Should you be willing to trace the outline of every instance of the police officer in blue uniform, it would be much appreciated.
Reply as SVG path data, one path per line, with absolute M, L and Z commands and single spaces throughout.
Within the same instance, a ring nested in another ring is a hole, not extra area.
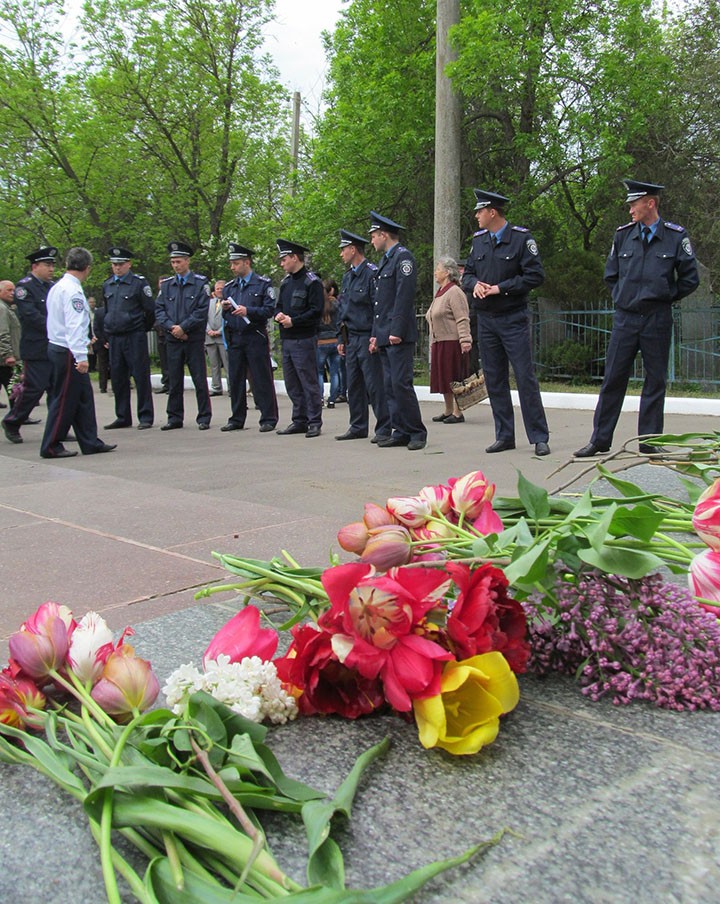
M 287 392 L 292 404 L 292 423 L 287 427 L 276 432 L 281 435 L 304 433 L 309 438 L 320 436 L 322 424 L 322 396 L 317 375 L 316 353 L 317 345 L 317 331 L 324 304 L 322 281 L 306 268 L 304 258 L 309 249 L 297 243 L 278 238 L 277 243 L 281 266 L 286 274 L 280 286 L 276 308 L 275 320 L 279 324 L 282 344 L 283 375 Z
M 475 214 L 480 229 L 473 235 L 471 253 L 467 260 L 462 280 L 462 288 L 472 294 L 477 312 L 479 345 L 495 428 L 495 442 L 485 449 L 488 454 L 515 449 L 515 422 L 509 379 L 509 365 L 513 367 L 524 425 L 529 442 L 535 446 L 535 455 L 549 455 L 549 430 L 533 362 L 528 305 L 528 292 L 544 283 L 544 272 L 535 240 L 527 229 L 508 222 L 503 212 L 510 199 L 496 193 L 475 189 L 476 201 Z
M 52 285 L 55 265 L 58 249 L 54 247 L 44 247 L 29 254 L 26 258 L 30 263 L 30 273 L 18 281 L 14 294 L 16 311 L 21 325 L 20 354 L 24 370 L 22 394 L 2 421 L 2 427 L 6 437 L 13 445 L 24 442 L 19 428 L 27 422 L 31 413 L 39 402 L 42 394 L 50 389 L 52 377 L 52 366 L 48 358 L 47 315 L 46 299 Z
M 381 448 L 405 446 L 412 451 L 424 449 L 427 439 L 427 430 L 423 422 L 413 384 L 413 372 L 415 347 L 418 334 L 415 307 L 417 273 L 415 260 L 410 251 L 399 243 L 400 224 L 371 210 L 371 243 L 377 252 L 382 253 L 375 279 L 374 316 L 370 347 L 371 353 L 379 353 L 383 369 L 384 385 L 392 431 L 388 439 L 378 439 L 377 444 Z
M 249 372 L 251 376 L 254 402 L 260 413 L 260 432 L 269 432 L 275 429 L 278 419 L 278 409 L 273 376 L 266 321 L 274 314 L 276 299 L 270 279 L 254 272 L 252 259 L 255 251 L 234 242 L 229 242 L 229 263 L 235 277 L 224 285 L 222 306 L 223 332 L 228 351 L 229 383 L 232 410 L 230 418 L 220 431 L 225 432 L 243 430 L 247 414 L 246 380 Z
M 137 393 L 138 429 L 143 430 L 152 427 L 154 417 L 147 332 L 154 322 L 155 308 L 152 288 L 144 277 L 131 271 L 133 253 L 117 245 L 107 252 L 113 273 L 103 284 L 105 313 L 102 326 L 109 342 L 110 375 L 115 401 L 116 419 L 104 429 L 129 428 L 132 424 L 130 381 L 132 375 Z
M 391 437 L 390 419 L 384 391 L 382 365 L 379 354 L 370 354 L 369 345 L 374 313 L 372 297 L 378 267 L 365 258 L 366 239 L 346 230 L 340 229 L 340 256 L 347 269 L 342 280 L 338 306 L 338 321 L 340 325 L 340 342 L 338 349 L 345 359 L 347 376 L 347 391 L 350 420 L 348 431 L 335 437 L 339 441 L 367 438 L 369 431 L 369 402 L 372 406 L 376 421 L 374 437 L 377 441 Z
M 606 354 L 606 369 L 594 416 L 592 436 L 588 444 L 573 454 L 580 459 L 610 450 L 636 354 L 640 351 L 645 372 L 638 417 L 638 436 L 662 435 L 667 371 L 672 334 L 672 304 L 691 294 L 699 284 L 698 268 L 690 240 L 683 227 L 663 220 L 658 213 L 660 193 L 665 186 L 628 179 L 624 181 L 632 221 L 617 229 L 605 269 L 605 281 L 611 288 L 615 307 L 612 330 Z M 652 443 L 640 442 L 640 453 L 653 454 L 659 451 Z
M 187 365 L 195 388 L 198 411 L 196 421 L 200 430 L 209 430 L 212 413 L 207 378 L 204 342 L 210 295 L 210 285 L 207 277 L 193 272 L 190 268 L 191 247 L 183 242 L 175 241 L 169 243 L 170 263 L 176 275 L 162 282 L 156 304 L 156 320 L 166 332 L 168 371 L 168 382 L 167 423 L 160 428 L 164 431 L 182 428 L 184 417 L 183 391 L 184 387 L 184 369 Z

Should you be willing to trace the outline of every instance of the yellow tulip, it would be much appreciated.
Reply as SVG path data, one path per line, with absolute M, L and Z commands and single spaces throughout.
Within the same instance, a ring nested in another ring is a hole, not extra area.
M 439 747 L 453 754 L 464 755 L 477 753 L 481 747 L 494 741 L 499 731 L 499 717 L 513 709 L 519 701 L 519 689 L 516 677 L 500 652 L 489 652 L 460 662 L 452 661 L 446 662 L 443 669 L 440 695 L 414 701 L 413 706 L 421 743 L 425 748 Z

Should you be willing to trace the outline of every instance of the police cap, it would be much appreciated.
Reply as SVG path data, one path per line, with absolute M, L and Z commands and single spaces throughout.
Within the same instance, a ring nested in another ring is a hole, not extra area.
M 234 242 L 229 242 L 228 249 L 229 260 L 233 260 L 246 259 L 252 257 L 255 253 L 253 250 Z
M 478 189 L 473 189 L 476 199 L 476 205 L 474 209 L 476 211 L 489 207 L 501 210 L 510 202 L 510 199 L 500 194 Z
M 391 234 L 398 234 L 404 227 L 391 219 L 383 216 L 372 210 L 370 213 L 371 220 L 370 233 L 378 230 L 387 232 Z
M 340 229 L 340 243 L 339 247 L 342 248 L 352 245 L 356 246 L 362 250 L 367 243 L 367 239 L 344 229 Z
M 309 249 L 298 243 L 283 239 L 277 239 L 276 243 L 279 255 L 281 258 L 291 254 L 301 256 L 309 252 Z
M 663 185 L 641 182 L 636 180 L 624 179 L 623 183 L 628 193 L 626 200 L 627 203 L 633 202 L 644 196 L 657 196 L 664 189 Z
M 193 255 L 193 249 L 185 243 L 177 241 L 172 241 L 166 246 L 171 258 L 184 256 L 189 257 Z
M 123 263 L 132 260 L 134 256 L 132 252 L 125 248 L 114 246 L 107 251 L 110 263 Z
M 27 255 L 26 259 L 32 264 L 45 261 L 54 263 L 56 258 L 58 255 L 58 249 L 54 247 L 43 247 Z

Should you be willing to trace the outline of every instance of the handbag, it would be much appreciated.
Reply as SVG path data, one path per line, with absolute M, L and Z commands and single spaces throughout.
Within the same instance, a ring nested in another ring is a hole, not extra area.
M 450 387 L 459 408 L 464 410 L 488 398 L 488 392 L 486 387 L 484 374 L 481 368 L 476 371 L 476 372 L 459 381 L 451 381 Z M 463 356 L 463 358 L 469 362 L 469 357 Z

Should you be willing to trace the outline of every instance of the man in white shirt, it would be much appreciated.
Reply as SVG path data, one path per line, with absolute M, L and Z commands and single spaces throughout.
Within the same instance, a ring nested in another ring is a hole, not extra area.
M 52 366 L 52 379 L 47 420 L 40 451 L 41 457 L 52 459 L 73 457 L 78 453 L 65 449 L 63 443 L 70 429 L 73 429 L 82 454 L 94 454 L 112 451 L 117 446 L 107 444 L 98 438 L 93 392 L 88 370 L 88 341 L 91 313 L 82 285 L 89 275 L 92 263 L 92 254 L 87 249 L 75 247 L 68 252 L 66 262 L 66 274 L 49 290 L 47 304 L 48 357 Z

